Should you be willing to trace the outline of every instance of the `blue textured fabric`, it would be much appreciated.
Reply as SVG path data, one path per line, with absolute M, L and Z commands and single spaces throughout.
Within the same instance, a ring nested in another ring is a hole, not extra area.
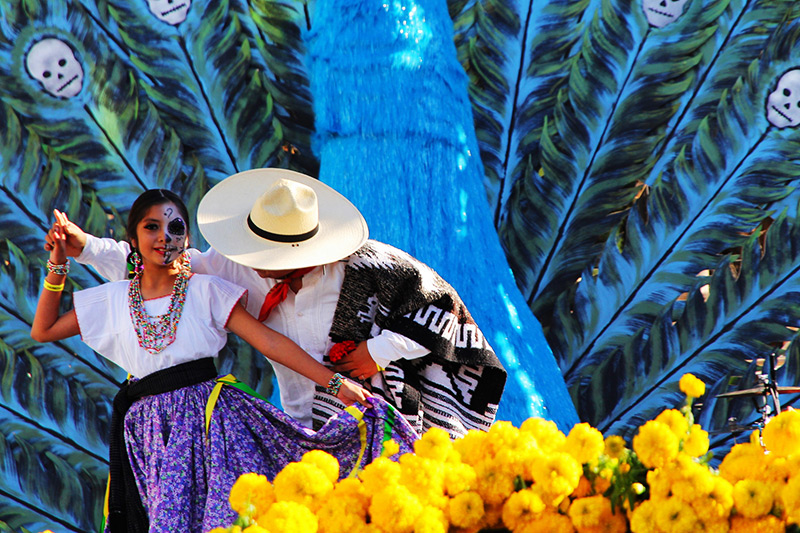
M 457 59 L 452 24 L 444 1 L 318 0 L 307 40 L 309 55 L 309 69 L 316 119 L 315 149 L 321 161 L 320 179 L 346 195 L 364 213 L 370 228 L 370 237 L 404 249 L 436 270 L 456 288 L 508 371 L 509 378 L 497 418 L 518 423 L 534 415 L 554 420 L 563 431 L 579 421 L 559 369 L 539 325 L 518 290 L 491 220 L 467 90 L 467 77 Z

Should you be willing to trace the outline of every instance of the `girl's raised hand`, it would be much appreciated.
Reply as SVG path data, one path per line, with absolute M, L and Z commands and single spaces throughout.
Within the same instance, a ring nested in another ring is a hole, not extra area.
M 79 227 L 68 219 L 65 213 L 58 210 L 54 210 L 56 220 L 45 238 L 44 250 L 51 251 L 54 244 L 54 231 L 57 225 L 61 227 L 61 232 L 64 236 L 66 246 L 65 250 L 68 257 L 75 257 L 80 255 L 86 243 L 87 236 L 85 232 Z
M 66 263 L 67 257 L 67 241 L 66 226 L 69 222 L 65 215 L 58 210 L 54 210 L 54 214 L 56 219 L 51 229 L 48 233 L 45 248 L 50 250 L 50 261 L 55 264 L 62 264 Z

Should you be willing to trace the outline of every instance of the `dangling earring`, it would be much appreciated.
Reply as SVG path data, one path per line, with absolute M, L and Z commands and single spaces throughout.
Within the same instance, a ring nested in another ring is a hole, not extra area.
M 128 279 L 132 279 L 138 275 L 140 275 L 143 270 L 143 265 L 141 257 L 136 249 L 133 249 L 127 257 L 127 263 Z
M 181 257 L 182 266 L 181 270 L 185 270 L 187 273 L 191 271 L 191 256 L 187 248 L 182 252 Z

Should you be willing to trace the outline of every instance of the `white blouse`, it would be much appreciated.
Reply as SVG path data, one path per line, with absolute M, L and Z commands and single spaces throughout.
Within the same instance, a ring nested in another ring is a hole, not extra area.
M 75 292 L 73 298 L 82 340 L 95 351 L 121 367 L 133 376 L 140 378 L 157 371 L 190 361 L 207 357 L 216 357 L 227 341 L 226 324 L 235 304 L 246 296 L 245 289 L 214 276 L 198 274 L 193 274 L 188 283 L 186 299 L 177 328 L 175 341 L 157 354 L 151 354 L 141 347 L 131 319 L 128 298 L 129 281 L 118 281 Z M 167 313 L 170 301 L 170 295 L 145 301 L 144 306 L 147 314 L 153 317 Z

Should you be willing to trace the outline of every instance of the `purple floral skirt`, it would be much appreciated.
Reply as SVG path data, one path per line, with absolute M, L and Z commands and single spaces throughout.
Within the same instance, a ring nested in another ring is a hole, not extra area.
M 206 405 L 216 381 L 208 382 L 137 400 L 129 410 L 124 421 L 125 442 L 143 504 L 149 516 L 151 532 L 203 532 L 231 525 L 237 516 L 228 503 L 229 490 L 241 474 L 252 472 L 266 475 L 270 480 L 290 462 L 299 461 L 305 452 L 315 449 L 324 450 L 339 459 L 341 477 L 346 477 L 357 467 L 363 467 L 381 454 L 384 440 L 391 438 L 400 444 L 400 454 L 412 451 L 417 435 L 408 423 L 383 400 L 375 399 L 371 408 L 357 406 L 363 417 L 343 411 L 331 419 L 317 432 L 313 432 L 267 402 L 227 385 L 223 386 L 215 405 L 207 434 L 205 415 Z

